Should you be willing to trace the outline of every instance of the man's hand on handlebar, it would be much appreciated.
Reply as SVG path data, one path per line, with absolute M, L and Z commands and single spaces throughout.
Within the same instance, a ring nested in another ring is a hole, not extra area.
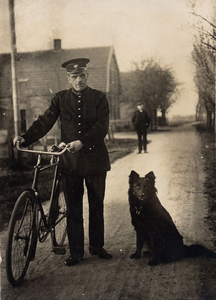
M 84 146 L 82 142 L 79 140 L 74 141 L 72 142 L 67 144 L 67 150 L 72 153 L 76 153 L 77 152 Z
M 62 150 L 63 149 L 68 146 L 65 144 L 67 143 L 61 142 L 58 146 L 58 148 Z
M 58 145 L 55 145 L 55 144 L 48 148 L 48 152 L 60 152 L 66 147 L 67 147 L 66 143 L 62 142 Z
M 84 145 L 83 144 L 80 140 L 76 140 L 71 142 L 67 144 L 66 144 L 63 142 L 61 142 L 58 146 L 54 145 L 47 151 L 49 152 L 60 152 L 66 147 L 69 152 L 71 153 L 75 153 L 79 151 Z M 16 136 L 13 140 L 13 144 L 16 146 L 19 141 L 21 148 L 24 143 L 25 143 L 25 139 L 24 138 L 20 136 Z
M 23 144 L 25 143 L 25 139 L 24 138 L 20 136 L 16 136 L 13 140 L 13 143 L 16 147 L 17 142 L 20 142 L 21 147 L 22 145 Z

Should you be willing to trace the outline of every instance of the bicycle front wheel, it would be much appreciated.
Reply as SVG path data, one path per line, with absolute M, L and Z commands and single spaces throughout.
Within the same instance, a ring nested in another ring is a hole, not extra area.
M 67 211 L 65 199 L 64 194 L 62 189 L 62 185 L 61 180 L 58 185 L 57 191 L 56 194 L 55 216 L 55 225 L 52 232 L 52 236 L 53 246 L 62 246 L 65 240 L 67 233 L 67 221 L 66 217 Z
M 24 191 L 19 197 L 14 207 L 9 224 L 8 234 L 8 238 L 6 252 L 6 271 L 8 280 L 12 286 L 17 286 L 21 284 L 23 280 L 29 265 L 31 258 L 31 254 L 34 242 L 36 229 L 34 228 L 36 225 L 35 219 L 36 217 L 36 206 L 34 194 L 30 191 Z

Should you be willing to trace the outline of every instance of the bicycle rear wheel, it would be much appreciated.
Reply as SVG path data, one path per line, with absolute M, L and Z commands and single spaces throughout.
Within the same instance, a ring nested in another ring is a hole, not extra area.
M 65 199 L 64 194 L 62 189 L 62 185 L 61 181 L 59 181 L 56 194 L 55 217 L 55 225 L 52 231 L 52 236 L 53 246 L 62 246 L 65 240 L 67 233 L 67 222 L 66 215 L 67 211 Z
M 21 284 L 23 280 L 29 265 L 34 242 L 37 237 L 35 235 L 36 229 L 35 231 L 36 221 L 35 222 L 36 214 L 36 206 L 34 194 L 30 191 L 24 191 L 19 197 L 17 201 L 13 210 L 9 224 L 8 234 L 8 238 L 6 252 L 6 271 L 8 280 L 12 286 L 17 286 Z

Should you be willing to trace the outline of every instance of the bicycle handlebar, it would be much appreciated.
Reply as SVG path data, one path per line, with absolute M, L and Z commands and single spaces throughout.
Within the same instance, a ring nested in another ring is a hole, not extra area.
M 19 151 L 38 154 L 52 155 L 56 156 L 60 156 L 67 150 L 67 146 L 65 146 L 62 150 L 59 148 L 58 147 L 57 145 L 53 145 L 52 147 L 54 146 L 56 150 L 57 149 L 58 149 L 60 150 L 59 152 L 53 151 L 45 151 L 35 150 L 31 150 L 23 148 L 20 146 L 20 142 L 18 141 L 17 140 L 16 147 Z

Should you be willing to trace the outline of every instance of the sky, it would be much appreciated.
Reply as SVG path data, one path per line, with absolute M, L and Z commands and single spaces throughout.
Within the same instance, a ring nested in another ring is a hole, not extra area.
M 77 1 L 65 0 L 15 0 L 15 16 L 17 51 L 22 52 L 53 49 L 53 39 L 62 39 L 62 49 L 102 46 L 114 46 L 116 56 L 120 72 L 132 71 L 134 61 L 139 61 L 145 57 L 154 58 L 165 66 L 170 66 L 177 81 L 181 83 L 181 92 L 176 102 L 169 112 L 170 116 L 178 114 L 183 115 L 194 114 L 198 98 L 193 79 L 195 69 L 191 57 L 195 30 L 194 25 L 198 20 L 191 14 L 192 10 L 189 4 L 190 0 L 81 0 Z M 0 53 L 10 53 L 10 41 L 9 18 L 8 0 L 0 0 Z M 213 16 L 214 0 L 193 0 L 196 4 L 196 12 L 209 19 Z

